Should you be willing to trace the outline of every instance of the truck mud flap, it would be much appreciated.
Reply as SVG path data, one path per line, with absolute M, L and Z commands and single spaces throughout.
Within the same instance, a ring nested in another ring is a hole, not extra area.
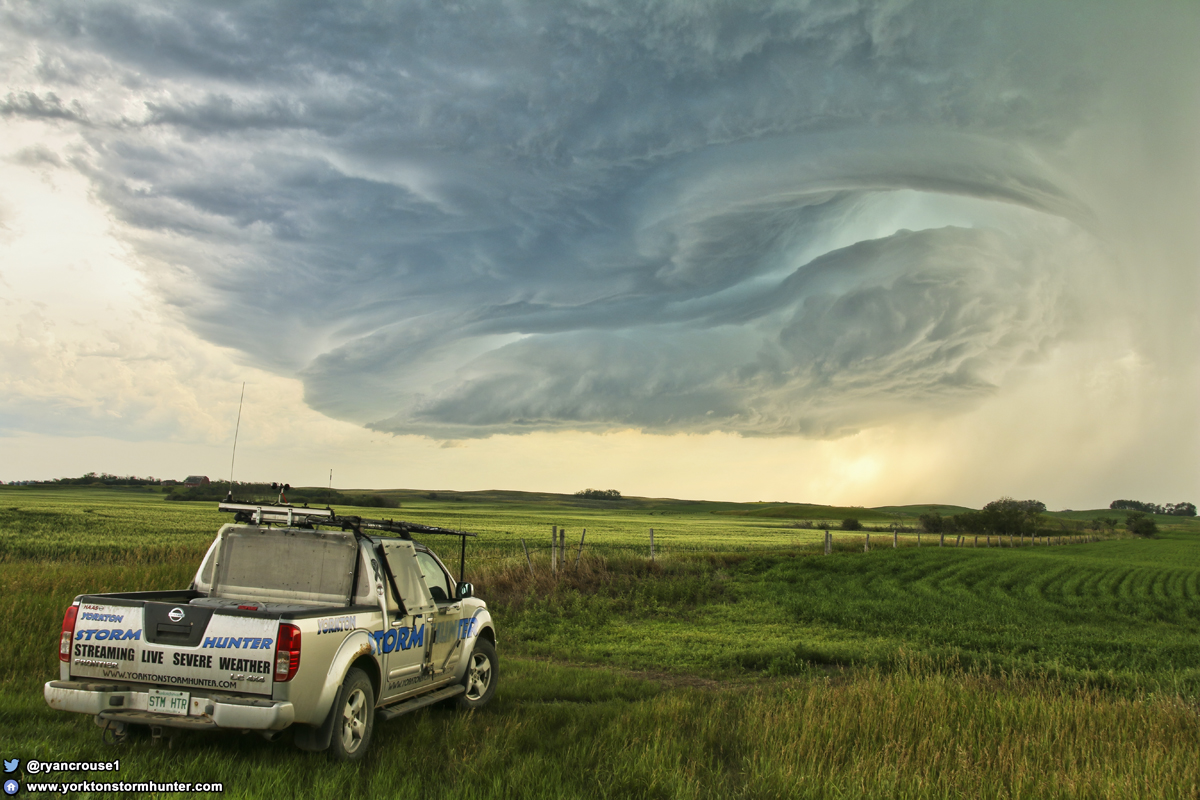
M 301 750 L 312 752 L 319 752 L 328 749 L 331 741 L 337 707 L 336 702 L 331 705 L 330 710 L 325 720 L 319 727 L 310 725 L 298 725 L 294 726 L 293 744 Z
M 377 710 L 377 720 L 386 721 L 402 715 L 454 697 L 465 692 L 466 687 L 459 683 L 441 690 L 405 701 Z

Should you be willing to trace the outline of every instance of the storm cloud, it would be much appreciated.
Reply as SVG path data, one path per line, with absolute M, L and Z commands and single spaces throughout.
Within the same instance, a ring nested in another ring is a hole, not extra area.
M 1097 310 L 1118 315 L 1123 245 L 1110 219 L 1132 201 L 1094 179 L 1080 151 L 1101 127 L 1122 110 L 1109 59 L 1146 22 L 1115 6 L 940 2 L 688 2 L 673 3 L 210 3 L 48 2 L 8 5 L 3 12 L 6 85 L 0 115 L 76 127 L 85 145 L 54 157 L 85 175 L 137 251 L 150 287 L 198 334 L 277 374 L 300 377 L 312 409 L 382 431 L 452 439 L 545 430 L 696 432 L 833 437 L 899 419 L 951 415 L 974 408 L 1057 347 L 1093 336 Z M 1196 15 L 1177 7 L 1150 26 L 1193 25 Z

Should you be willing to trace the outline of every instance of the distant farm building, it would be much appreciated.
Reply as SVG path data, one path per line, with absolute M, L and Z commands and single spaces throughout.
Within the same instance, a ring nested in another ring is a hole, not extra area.
M 182 484 L 186 487 L 205 487 L 209 485 L 211 480 L 206 476 L 188 476 Z

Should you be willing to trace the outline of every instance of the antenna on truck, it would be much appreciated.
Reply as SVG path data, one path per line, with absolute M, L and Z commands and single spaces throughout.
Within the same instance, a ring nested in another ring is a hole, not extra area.
M 239 402 L 239 407 L 231 458 L 231 466 L 227 499 L 231 501 L 233 496 L 232 487 L 234 471 L 234 464 L 236 456 L 236 444 L 240 427 L 240 419 L 244 397 L 245 382 L 243 382 Z

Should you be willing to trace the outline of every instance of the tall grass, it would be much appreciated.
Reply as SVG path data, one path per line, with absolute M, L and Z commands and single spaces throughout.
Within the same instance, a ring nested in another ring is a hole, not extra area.
M 121 779 L 221 781 L 233 797 L 481 797 L 788 798 L 793 797 L 1164 798 L 1194 796 L 1200 772 L 1195 753 L 1200 744 L 1195 708 L 1164 698 L 1127 699 L 1049 681 L 923 671 L 920 666 L 888 673 L 870 669 L 843 680 L 795 680 L 699 689 L 595 670 L 507 658 L 495 703 L 468 716 L 437 708 L 377 726 L 372 750 L 363 764 L 348 767 L 256 737 L 231 734 L 192 735 L 170 750 L 142 738 L 117 749 L 106 748 L 90 722 L 44 713 L 30 699 L 4 700 L 3 724 L 18 729 L 21 758 L 122 759 Z

